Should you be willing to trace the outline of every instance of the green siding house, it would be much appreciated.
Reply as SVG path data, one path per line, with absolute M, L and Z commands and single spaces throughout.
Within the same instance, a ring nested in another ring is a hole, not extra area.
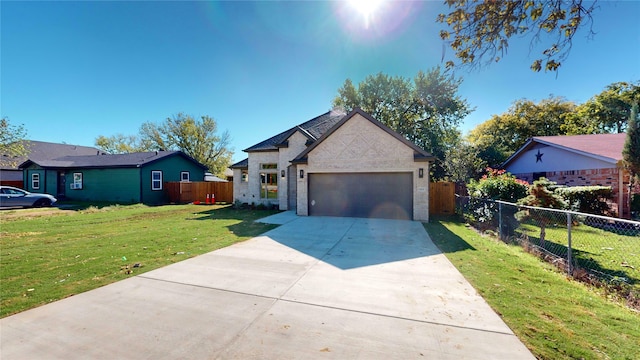
M 103 201 L 123 203 L 163 204 L 169 200 L 164 188 L 164 182 L 191 181 L 203 181 L 206 167 L 180 151 L 156 151 L 125 154 L 105 154 L 78 156 L 68 156 L 47 160 L 27 160 L 19 166 L 23 171 L 25 189 L 32 192 L 48 193 L 62 200 L 93 201 Z

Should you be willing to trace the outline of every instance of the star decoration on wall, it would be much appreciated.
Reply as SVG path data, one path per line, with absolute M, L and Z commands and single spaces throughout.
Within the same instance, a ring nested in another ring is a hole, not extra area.
M 544 154 L 543 152 L 542 154 L 538 148 L 537 154 L 535 154 L 536 159 L 536 163 L 541 162 L 542 162 L 542 157 Z

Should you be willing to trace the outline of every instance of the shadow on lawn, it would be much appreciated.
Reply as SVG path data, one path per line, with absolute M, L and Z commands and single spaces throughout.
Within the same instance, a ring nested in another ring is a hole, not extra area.
M 187 220 L 194 220 L 198 221 L 207 220 L 236 220 L 241 222 L 227 226 L 227 228 L 235 234 L 242 237 L 250 237 L 259 235 L 277 227 L 277 225 L 266 224 L 256 222 L 254 221 L 279 212 L 275 210 L 254 210 L 236 209 L 230 206 L 224 206 L 226 207 L 214 208 L 205 210 L 198 212 L 196 218 L 190 218 Z
M 477 250 L 464 240 L 452 232 L 443 225 L 442 222 L 458 222 L 455 217 L 433 217 L 430 223 L 424 225 L 432 240 L 437 247 L 444 253 L 451 253 L 469 250 Z
M 611 279 L 625 279 L 626 283 L 633 285 L 640 284 L 640 279 L 630 270 L 619 268 L 614 268 L 610 265 L 605 265 L 600 261 L 593 257 L 599 255 L 592 252 L 572 248 L 572 255 L 573 263 L 576 269 L 584 269 L 593 273 L 600 278 L 603 274 Z M 529 245 L 544 253 L 549 254 L 552 256 L 566 260 L 568 252 L 568 246 L 557 243 L 550 239 L 546 239 L 544 246 L 540 246 L 540 242 L 539 237 L 529 235 L 527 236 Z M 610 258 L 604 258 L 601 260 L 614 260 Z M 621 261 L 615 261 L 616 264 Z

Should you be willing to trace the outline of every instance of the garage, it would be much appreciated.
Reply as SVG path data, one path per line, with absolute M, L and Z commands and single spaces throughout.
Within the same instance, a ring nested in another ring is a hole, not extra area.
M 413 178 L 411 172 L 390 172 L 388 173 L 310 173 L 308 177 L 308 210 L 310 216 L 330 216 L 398 219 L 413 220 Z

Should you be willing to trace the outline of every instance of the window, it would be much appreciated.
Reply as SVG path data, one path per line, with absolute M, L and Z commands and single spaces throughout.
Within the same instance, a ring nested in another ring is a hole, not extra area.
M 182 171 L 180 175 L 180 178 L 182 182 L 189 182 L 190 180 L 190 173 L 187 171 Z
M 33 173 L 31 177 L 31 185 L 32 189 L 40 189 L 40 174 L 38 173 Z
M 161 190 L 163 189 L 162 180 L 162 171 L 152 171 L 152 177 L 151 175 L 152 181 L 152 190 Z
M 260 172 L 260 199 L 278 199 L 278 188 L 277 184 L 278 178 L 277 170 L 278 166 L 276 163 L 264 163 L 260 165 L 260 169 L 266 171 Z
M 71 185 L 71 189 L 82 189 L 83 187 L 83 174 L 81 173 L 73 173 L 73 182 Z
M 278 199 L 277 186 L 277 181 L 278 177 L 276 172 L 272 173 L 260 173 L 261 181 L 260 197 L 263 199 Z

